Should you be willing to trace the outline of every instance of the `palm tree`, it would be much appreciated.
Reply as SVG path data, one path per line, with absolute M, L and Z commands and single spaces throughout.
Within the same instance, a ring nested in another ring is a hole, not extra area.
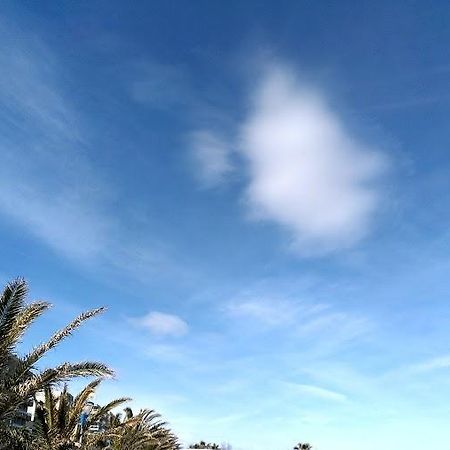
M 124 423 L 126 426 L 121 429 L 119 435 L 114 439 L 110 450 L 177 450 L 181 448 L 177 437 L 166 427 L 166 423 L 160 420 L 160 415 L 153 410 L 142 410 L 137 416 L 133 416 L 132 412 L 130 408 L 125 408 L 125 419 Z
M 25 303 L 28 292 L 28 286 L 24 279 L 18 278 L 7 284 L 0 297 L 0 449 L 13 449 L 20 440 L 22 448 L 27 448 L 29 444 L 29 436 L 21 430 L 14 430 L 9 425 L 21 404 L 26 402 L 38 392 L 50 388 L 58 383 L 75 377 L 98 376 L 113 376 L 113 372 L 107 365 L 97 362 L 64 363 L 55 367 L 43 370 L 37 369 L 36 365 L 47 352 L 56 346 L 87 320 L 101 313 L 105 309 L 99 308 L 81 314 L 65 327 L 52 335 L 49 340 L 37 346 L 23 356 L 19 356 L 16 347 L 28 329 L 51 306 L 48 302 L 38 301 L 27 304 Z
M 294 448 L 294 450 L 312 450 L 312 445 L 308 443 L 298 443 Z
M 84 430 L 80 430 L 79 423 L 79 418 L 88 399 L 95 391 L 103 379 L 98 379 L 89 383 L 71 402 L 66 385 L 58 397 L 50 388 L 45 388 L 45 398 L 43 402 L 39 403 L 36 412 L 36 424 L 34 432 L 35 441 L 39 448 L 43 450 L 69 450 L 74 448 L 75 442 L 80 443 L 85 440 L 89 441 L 88 431 L 91 424 L 95 423 L 112 414 L 111 410 L 130 400 L 129 398 L 122 398 L 116 399 L 91 413 L 85 426 Z M 101 440 L 105 440 L 114 436 L 123 425 L 120 423 L 113 423 L 103 432 L 97 433 L 96 439 Z

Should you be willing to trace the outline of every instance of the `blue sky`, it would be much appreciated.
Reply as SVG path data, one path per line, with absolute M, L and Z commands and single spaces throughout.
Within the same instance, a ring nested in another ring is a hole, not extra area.
M 31 331 L 25 345 L 43 338 L 83 309 L 107 304 L 108 312 L 82 329 L 77 336 L 48 357 L 46 364 L 66 359 L 97 358 L 117 369 L 117 380 L 106 383 L 98 395 L 99 402 L 115 396 L 133 396 L 135 407 L 148 406 L 160 410 L 186 443 L 201 439 L 231 442 L 235 449 L 288 450 L 297 441 L 311 441 L 321 450 L 395 450 L 450 446 L 448 399 L 450 395 L 450 309 L 448 300 L 450 192 L 450 76 L 450 8 L 442 2 L 286 2 L 105 2 L 6 2 L 2 3 L 0 25 L 0 278 L 4 281 L 21 274 L 31 282 L 31 297 L 52 300 L 55 309 Z

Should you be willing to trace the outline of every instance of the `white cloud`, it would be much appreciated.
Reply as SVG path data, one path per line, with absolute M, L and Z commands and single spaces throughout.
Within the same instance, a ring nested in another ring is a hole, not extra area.
M 170 65 L 161 64 L 154 61 L 144 61 L 133 65 L 128 70 L 126 76 L 129 77 L 129 72 L 135 72 L 138 76 L 129 84 L 131 97 L 135 101 L 159 109 L 179 108 L 190 103 L 192 100 L 188 83 L 186 82 L 187 74 L 180 68 Z
M 98 256 L 105 244 L 105 238 L 108 228 L 108 224 L 101 216 L 97 216 L 94 205 L 89 202 L 84 202 L 70 192 L 60 193 L 54 193 L 53 201 L 49 201 L 49 196 L 42 192 L 28 188 L 23 184 L 19 189 L 8 185 L 8 180 L 4 179 L 0 184 L 0 212 L 20 223 L 28 229 L 36 236 L 42 239 L 53 249 L 71 258 L 88 261 Z
M 230 151 L 229 144 L 211 131 L 204 130 L 191 133 L 190 138 L 190 143 L 191 155 L 194 162 L 197 176 L 200 182 L 209 187 L 218 184 L 224 180 L 225 176 L 233 170 L 230 158 Z
M 381 153 L 372 149 L 352 136 L 345 127 L 341 119 L 328 105 L 325 97 L 317 90 L 298 80 L 292 72 L 281 66 L 266 72 L 254 93 L 251 110 L 242 127 L 241 134 L 241 149 L 249 164 L 249 183 L 246 196 L 253 217 L 271 221 L 280 224 L 292 233 L 294 246 L 301 254 L 320 254 L 348 247 L 354 244 L 367 234 L 375 211 L 380 201 L 380 195 L 375 183 L 385 166 L 385 160 Z
M 411 367 L 410 371 L 417 373 L 426 373 L 431 372 L 437 370 L 450 368 L 450 355 L 444 355 L 442 356 L 436 357 L 418 364 Z
M 37 36 L 17 30 L 0 20 L 0 66 L 9 68 L 0 74 L 0 97 L 2 102 L 5 125 L 13 126 L 18 131 L 23 131 L 25 136 L 32 135 L 47 139 L 51 141 L 57 141 L 62 135 L 67 140 L 79 143 L 82 139 L 76 116 L 67 104 L 58 87 L 58 79 L 60 72 L 54 56 Z M 8 139 L 8 131 L 5 127 L 3 139 Z M 46 151 L 41 149 L 42 154 Z
M 295 355 L 302 354 L 302 358 L 325 358 L 335 354 L 340 349 L 364 345 L 372 339 L 377 331 L 377 324 L 369 317 L 357 311 L 347 310 L 331 304 L 308 301 L 300 295 L 298 300 L 281 294 L 277 296 L 259 295 L 255 292 L 251 295 L 247 294 L 239 295 L 222 305 L 221 309 L 235 325 L 231 329 L 245 330 L 245 333 L 251 335 L 265 333 L 280 333 L 279 338 L 286 342 L 285 351 L 285 356 L 289 360 Z
M 354 340 L 374 330 L 374 324 L 367 317 L 353 313 L 338 311 L 336 312 L 331 310 L 315 316 L 310 319 L 312 320 L 303 321 L 297 330 L 299 336 L 315 336 L 322 335 L 332 330 L 333 339 L 327 342 L 327 346 L 329 345 L 333 346 Z
M 338 310 L 328 303 L 315 303 L 278 296 L 259 295 L 255 292 L 250 295 L 239 296 L 225 304 L 223 309 L 227 315 L 234 319 L 246 321 L 249 326 L 251 322 L 254 328 L 263 330 L 274 327 L 281 327 L 293 337 L 305 340 L 313 340 L 316 351 L 330 349 L 353 341 L 373 331 L 375 325 L 367 317 L 351 312 Z
M 93 130 L 86 127 L 88 120 L 79 113 L 64 82 L 68 77 L 58 59 L 38 36 L 13 27 L 0 20 L 0 67 L 8 67 L 7 71 L 0 72 L 0 136 L 0 219 L 9 221 L 46 245 L 60 255 L 89 267 L 101 267 L 102 275 L 112 270 L 132 279 L 147 282 L 150 274 L 177 271 L 182 276 L 187 273 L 185 269 L 168 257 L 169 248 L 155 238 L 146 237 L 138 239 L 130 233 L 130 215 L 124 214 L 121 218 L 115 206 L 119 199 L 117 186 L 105 179 L 105 173 L 89 160 L 89 154 L 92 148 L 86 136 L 92 135 Z
M 69 257 L 86 260 L 96 257 L 105 244 L 105 238 L 111 225 L 110 221 L 102 216 L 99 205 L 104 194 L 104 186 L 100 176 L 92 177 L 92 171 L 79 148 L 84 146 L 83 135 L 77 115 L 64 94 L 59 82 L 61 71 L 53 55 L 36 37 L 5 26 L 0 21 L 0 66 L 9 68 L 0 74 L 0 101 L 3 105 L 0 132 L 0 213 L 25 227 L 28 231 L 44 241 L 51 247 Z
M 233 301 L 228 304 L 225 309 L 228 314 L 233 317 L 246 319 L 247 320 L 254 320 L 270 326 L 285 325 L 294 320 L 299 308 L 292 302 L 282 299 L 257 297 L 255 298 L 246 298 Z
M 312 396 L 318 398 L 338 402 L 343 402 L 347 400 L 347 396 L 343 394 L 338 392 L 313 385 L 306 384 L 288 383 L 284 383 L 289 389 L 292 392 L 304 395 Z
M 133 320 L 134 323 L 149 330 L 153 334 L 161 336 L 180 336 L 185 335 L 188 331 L 188 324 L 178 316 L 155 311 L 154 311 L 141 318 Z

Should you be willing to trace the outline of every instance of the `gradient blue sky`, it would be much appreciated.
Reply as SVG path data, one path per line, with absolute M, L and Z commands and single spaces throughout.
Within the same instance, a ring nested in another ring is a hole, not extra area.
M 319 450 L 413 450 L 450 447 L 450 307 L 449 303 L 450 135 L 450 6 L 447 2 L 165 1 L 139 2 L 92 1 L 2 1 L 0 13 L 0 280 L 23 274 L 31 283 L 31 297 L 52 300 L 55 309 L 31 331 L 26 344 L 43 338 L 83 309 L 107 304 L 108 313 L 84 327 L 76 337 L 48 357 L 46 365 L 64 359 L 96 358 L 108 362 L 118 371 L 117 380 L 106 383 L 98 395 L 98 401 L 125 394 L 135 398 L 134 407 L 147 406 L 160 410 L 185 442 L 202 439 L 231 442 L 236 450 L 287 450 L 298 440 L 313 442 Z

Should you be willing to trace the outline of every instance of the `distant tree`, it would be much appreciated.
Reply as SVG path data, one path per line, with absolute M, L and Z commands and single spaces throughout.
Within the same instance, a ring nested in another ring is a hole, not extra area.
M 294 448 L 294 450 L 312 450 L 312 445 L 308 443 L 298 443 Z
M 200 442 L 195 444 L 191 444 L 189 447 L 189 449 L 209 449 L 220 450 L 220 446 L 218 444 L 212 443 L 207 443 L 204 441 L 200 441 Z

